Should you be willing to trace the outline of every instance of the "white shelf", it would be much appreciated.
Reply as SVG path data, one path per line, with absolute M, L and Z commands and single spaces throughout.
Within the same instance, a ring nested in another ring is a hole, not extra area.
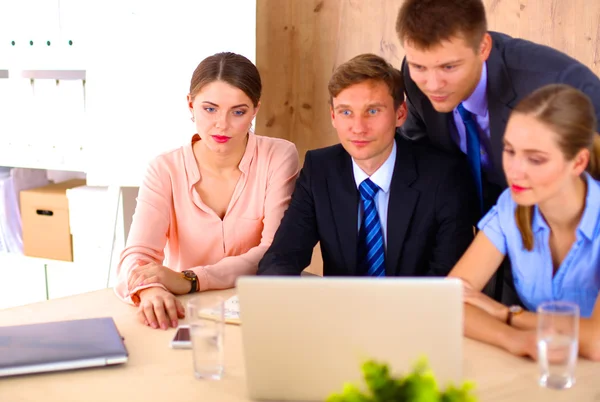
M 107 288 L 109 269 L 106 264 L 99 262 L 94 263 L 87 261 L 80 263 L 39 258 L 7 253 L 0 253 L 0 274 L 3 278 L 0 282 L 0 309 L 13 307 L 92 291 Z
M 85 153 L 82 147 L 74 147 L 70 149 L 62 147 L 50 147 L 26 145 L 18 145 L 10 143 L 0 143 L 0 166 L 53 170 L 83 172 L 86 172 Z

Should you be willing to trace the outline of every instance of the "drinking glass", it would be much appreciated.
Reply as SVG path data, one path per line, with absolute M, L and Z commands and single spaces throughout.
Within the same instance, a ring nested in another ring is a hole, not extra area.
M 538 317 L 537 336 L 538 358 L 540 372 L 539 385 L 549 388 L 558 389 L 570 388 L 575 382 L 575 370 L 578 353 L 579 319 L 580 314 L 578 305 L 570 302 L 560 301 L 553 301 L 540 304 L 537 310 Z
M 197 296 L 189 300 L 187 307 L 188 320 L 190 327 L 190 334 L 192 343 L 194 372 L 196 378 L 217 380 L 221 379 L 224 369 L 224 353 L 223 342 L 225 325 L 224 316 L 224 301 L 221 297 L 213 298 L 209 298 L 201 296 Z

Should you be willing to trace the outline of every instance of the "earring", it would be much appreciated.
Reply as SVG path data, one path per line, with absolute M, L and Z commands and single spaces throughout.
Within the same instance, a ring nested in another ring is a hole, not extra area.
M 195 117 L 192 115 L 190 118 L 192 122 L 195 122 Z

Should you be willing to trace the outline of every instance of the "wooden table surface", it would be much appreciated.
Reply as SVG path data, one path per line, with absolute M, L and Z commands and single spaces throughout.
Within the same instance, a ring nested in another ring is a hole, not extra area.
M 129 351 L 129 360 L 125 365 L 52 373 L 0 378 L 0 402 L 37 401 L 100 401 L 104 402 L 113 401 L 175 401 L 179 402 L 192 401 L 248 401 L 246 389 L 240 325 L 227 325 L 225 336 L 225 375 L 221 381 L 196 380 L 193 374 L 191 350 L 173 350 L 168 346 L 175 330 L 155 330 L 144 326 L 137 322 L 135 308 L 120 301 L 110 288 L 98 291 L 0 311 L 0 325 L 5 326 L 50 321 L 108 316 L 113 317 Z M 540 388 L 537 383 L 537 364 L 531 360 L 515 357 L 501 350 L 465 338 L 464 351 L 464 377 L 476 382 L 479 401 L 522 401 L 526 402 L 541 401 L 600 402 L 600 364 L 579 358 L 576 373 L 577 383 L 572 389 L 559 391 Z M 219 295 L 226 297 L 235 294 L 235 289 L 223 291 L 201 293 L 201 297 L 209 299 Z M 190 296 L 182 296 L 183 303 Z

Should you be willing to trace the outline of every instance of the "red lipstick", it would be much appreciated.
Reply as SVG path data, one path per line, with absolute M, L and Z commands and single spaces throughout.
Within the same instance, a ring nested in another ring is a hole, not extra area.
M 212 138 L 218 143 L 224 143 L 228 142 L 231 138 L 232 137 L 223 136 L 213 135 Z

